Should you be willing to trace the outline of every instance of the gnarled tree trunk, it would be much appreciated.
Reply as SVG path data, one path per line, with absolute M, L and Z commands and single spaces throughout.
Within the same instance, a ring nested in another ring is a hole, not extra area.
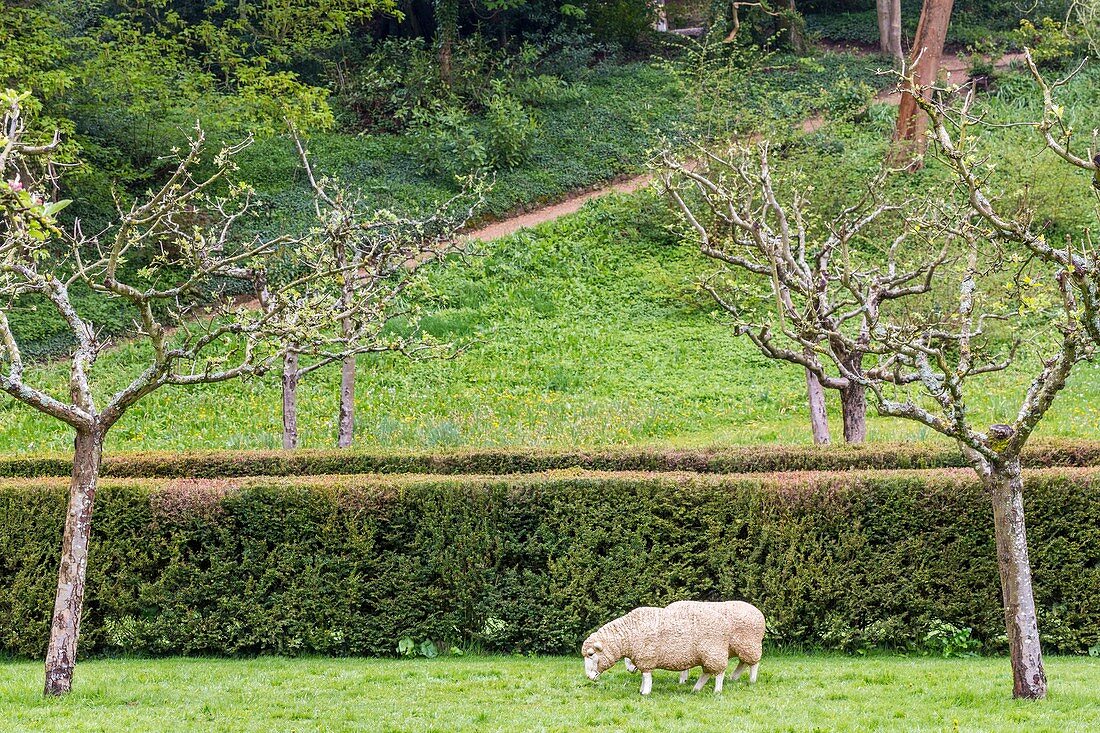
M 867 434 L 866 421 L 867 404 L 866 399 L 866 388 L 862 385 L 853 383 L 840 390 L 844 438 L 846 443 L 859 444 L 864 442 Z
M 98 427 L 78 432 L 76 438 L 67 514 L 65 523 L 55 601 L 50 630 L 50 636 L 45 663 L 45 681 L 44 694 L 49 695 L 63 695 L 71 690 L 82 614 L 94 501 L 102 456 L 103 432 Z
M 921 168 L 921 157 L 927 145 L 926 133 L 928 122 L 927 115 L 920 110 L 913 92 L 928 98 L 928 89 L 936 80 L 943 54 L 947 31 L 954 0 L 925 0 L 909 60 L 914 88 L 903 93 L 899 106 L 897 124 L 894 136 L 894 148 L 890 155 L 892 164 L 914 170 Z
M 298 442 L 297 389 L 300 376 L 299 369 L 299 354 L 294 351 L 287 351 L 284 358 L 282 382 L 283 449 L 288 450 L 297 448 Z
M 342 360 L 340 394 L 338 416 L 338 447 L 342 448 L 351 447 L 354 436 L 354 399 L 356 356 L 352 353 Z M 361 264 L 361 257 L 353 252 L 349 253 L 348 249 L 342 241 L 336 245 L 335 253 L 338 265 L 344 274 L 340 307 L 346 314 L 351 310 L 354 297 L 355 284 Z M 350 345 L 354 337 L 355 324 L 350 316 L 346 315 L 341 320 L 341 333 L 346 345 Z
M 1046 696 L 1047 681 L 1043 664 L 1032 584 L 1026 533 L 1023 499 L 1023 483 L 1019 459 L 1013 459 L 1000 466 L 987 466 L 983 478 L 992 499 L 997 556 L 1013 680 L 1013 696 L 1017 698 L 1040 699 Z
M 824 388 L 816 375 L 810 369 L 805 370 L 806 378 L 808 402 L 813 439 L 814 443 L 820 445 L 829 444 L 830 440 Z

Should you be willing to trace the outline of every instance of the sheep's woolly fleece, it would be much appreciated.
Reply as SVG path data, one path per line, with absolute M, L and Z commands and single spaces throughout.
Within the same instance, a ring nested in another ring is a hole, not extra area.
M 750 682 L 754 682 L 761 655 L 765 624 L 764 615 L 753 605 L 743 602 L 713 602 L 679 601 L 664 608 L 642 607 L 608 623 L 586 639 L 582 647 L 587 675 L 593 680 L 620 660 L 626 658 L 628 667 L 642 670 L 642 694 L 648 694 L 652 681 L 651 674 L 654 669 L 684 671 L 680 682 L 686 681 L 686 671 L 699 665 L 704 670 L 694 689 L 700 690 L 711 675 L 716 675 L 715 690 L 720 693 L 730 657 L 740 660 L 733 679 L 738 678 L 745 668 L 750 668 Z

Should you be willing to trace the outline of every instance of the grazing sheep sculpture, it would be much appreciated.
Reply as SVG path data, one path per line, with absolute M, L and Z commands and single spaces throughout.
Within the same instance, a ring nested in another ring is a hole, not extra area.
M 744 602 L 713 602 L 679 601 L 664 608 L 640 607 L 610 622 L 588 637 L 582 646 L 586 675 L 592 680 L 624 658 L 630 671 L 638 668 L 642 673 L 641 695 L 649 695 L 652 685 L 652 670 L 659 669 L 682 671 L 680 682 L 685 682 L 690 668 L 701 666 L 703 671 L 692 691 L 702 690 L 712 674 L 715 678 L 715 693 L 721 693 L 729 659 L 734 656 L 740 661 L 732 676 L 735 681 L 748 667 L 750 684 L 756 681 L 765 630 L 765 617 L 755 606 Z

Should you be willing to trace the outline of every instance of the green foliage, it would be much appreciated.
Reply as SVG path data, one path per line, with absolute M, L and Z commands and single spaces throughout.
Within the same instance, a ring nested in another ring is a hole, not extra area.
M 865 120 L 875 97 L 876 90 L 862 80 L 854 80 L 846 75 L 837 79 L 836 83 L 823 90 L 822 104 L 821 108 L 825 115 L 833 119 L 849 122 Z
M 1012 36 L 1017 45 L 1031 50 L 1033 60 L 1040 68 L 1059 68 L 1065 65 L 1082 51 L 1081 45 L 1071 38 L 1063 24 L 1048 17 L 1042 17 L 1037 24 L 1024 18 Z
M 575 6 L 581 8 L 588 25 L 596 37 L 631 49 L 636 45 L 643 34 L 647 32 L 654 20 L 654 5 L 647 0 L 578 0 Z
M 231 3 L 221 2 L 195 3 L 190 0 L 122 0 L 120 4 L 125 12 L 159 35 L 177 37 L 205 66 L 216 68 L 221 75 L 232 77 L 240 67 L 281 68 L 305 62 L 323 60 L 346 40 L 354 29 L 379 14 L 399 14 L 395 0 L 235 0 Z
M 494 170 L 515 168 L 528 156 L 537 125 L 533 116 L 516 97 L 507 92 L 501 80 L 491 80 L 484 116 L 476 119 L 460 107 L 436 101 L 427 108 L 416 108 L 412 114 L 413 121 L 408 134 L 413 141 L 424 171 L 431 174 L 465 175 L 480 169 Z
M 560 473 L 460 480 L 426 477 L 128 481 L 105 479 L 99 491 L 82 640 L 88 654 L 110 650 L 160 654 L 395 654 L 395 641 L 408 637 L 422 656 L 454 644 L 507 652 L 571 653 L 590 630 L 635 606 L 691 598 L 743 598 L 761 605 L 768 619 L 770 644 L 829 648 L 971 648 L 954 632 L 928 639 L 936 621 L 970 629 L 985 650 L 1000 650 L 1003 622 L 988 501 L 970 471 L 695 477 L 685 475 Z M 1100 473 L 1092 470 L 1028 474 L 1029 535 L 1041 629 L 1057 630 L 1045 639 L 1048 650 L 1082 653 L 1099 642 L 1100 585 L 1094 581 L 1100 550 Z M 57 543 L 64 516 L 65 480 L 0 484 L 0 643 L 5 653 L 36 657 L 46 640 Z
M 447 174 L 454 176 L 477 170 L 489 165 L 489 157 L 484 143 L 480 139 L 471 115 L 461 107 L 438 102 L 429 107 L 416 109 L 413 113 L 413 122 L 408 133 L 415 146 L 422 171 L 429 174 Z
M 520 164 L 528 155 L 531 145 L 531 140 L 538 127 L 536 120 L 524 107 L 520 100 L 508 93 L 503 83 L 494 79 L 490 86 L 492 91 L 487 102 L 485 121 L 486 149 L 490 165 L 495 168 L 513 168 Z
M 1052 0 L 1021 4 L 1012 0 L 978 0 L 974 2 L 955 2 L 946 42 L 949 47 L 962 47 L 989 44 L 1004 47 L 1018 42 L 1017 28 L 1022 18 L 1038 22 L 1044 16 L 1065 18 L 1070 4 L 1065 0 Z M 834 42 L 856 43 L 877 48 L 880 42 L 874 2 L 846 3 L 847 7 L 838 7 L 834 4 L 806 3 L 800 4 L 804 12 L 808 31 L 821 39 Z M 921 10 L 921 0 L 904 0 L 902 4 L 902 38 L 913 39 Z
M 439 651 L 435 643 L 430 640 L 426 640 L 418 644 L 408 635 L 399 640 L 396 649 L 398 655 L 405 657 L 413 657 L 420 656 L 428 659 L 432 659 L 439 656 Z
M 972 636 L 972 630 L 968 627 L 961 627 L 934 618 L 929 624 L 928 630 L 922 641 L 922 645 L 925 651 L 944 658 L 968 657 L 976 656 L 981 647 L 981 643 Z

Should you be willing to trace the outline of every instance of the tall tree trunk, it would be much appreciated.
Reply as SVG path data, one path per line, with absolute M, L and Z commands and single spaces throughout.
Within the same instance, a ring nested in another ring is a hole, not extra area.
M 452 84 L 452 63 L 453 41 L 451 34 L 445 31 L 440 40 L 439 57 L 440 77 L 444 85 L 448 87 Z
M 876 5 L 876 12 L 880 42 L 880 51 L 884 54 L 891 54 L 889 32 L 890 10 L 891 0 L 877 0 Z
M 1019 459 L 1014 459 L 998 467 L 990 466 L 984 478 L 992 500 L 998 564 L 1013 679 L 1013 696 L 1017 698 L 1040 699 L 1046 696 L 1047 681 L 1043 665 L 1027 544 L 1023 498 L 1023 483 Z
M 880 41 L 880 49 L 882 53 L 900 61 L 904 58 L 901 43 L 901 13 L 900 0 L 877 0 L 877 13 Z
M 805 369 L 810 419 L 814 444 L 823 445 L 830 443 L 830 438 L 826 408 L 825 392 L 817 376 L 810 369 Z
M 796 7 L 795 0 L 788 0 L 787 34 L 789 43 L 793 52 L 800 54 L 804 54 L 807 49 L 803 26 L 803 20 Z
M 844 438 L 846 443 L 860 444 L 865 441 L 867 432 L 866 423 L 867 404 L 866 399 L 866 389 L 863 385 L 852 383 L 840 391 Z
M 889 5 L 889 27 L 888 32 L 889 46 L 888 53 L 900 63 L 904 58 L 901 29 L 902 25 L 902 15 L 901 0 L 885 0 Z
M 291 450 L 297 448 L 298 442 L 297 389 L 300 376 L 299 369 L 299 354 L 294 351 L 288 351 L 284 357 L 282 380 L 283 450 Z
M 68 505 L 58 575 L 58 581 L 45 664 L 45 678 L 44 695 L 63 695 L 71 690 L 82 613 L 94 500 L 102 457 L 103 435 L 98 426 L 91 430 L 78 432 L 76 437 Z
M 936 81 L 943 53 L 947 31 L 954 0 L 925 0 L 909 61 L 915 87 L 912 91 L 928 97 L 928 88 Z M 926 133 L 928 122 L 927 116 L 920 110 L 916 98 L 907 90 L 900 101 L 893 148 L 890 158 L 893 165 L 913 170 L 921 168 L 921 157 L 927 145 Z
M 356 357 L 352 355 L 344 358 L 342 363 L 338 428 L 338 447 L 345 448 L 352 446 L 354 434 L 354 398 Z
M 453 46 L 458 30 L 458 21 L 459 13 L 458 0 L 435 0 L 434 5 L 437 37 L 439 45 L 438 58 L 440 70 L 440 78 L 444 85 L 449 87 L 452 82 L 452 66 Z

